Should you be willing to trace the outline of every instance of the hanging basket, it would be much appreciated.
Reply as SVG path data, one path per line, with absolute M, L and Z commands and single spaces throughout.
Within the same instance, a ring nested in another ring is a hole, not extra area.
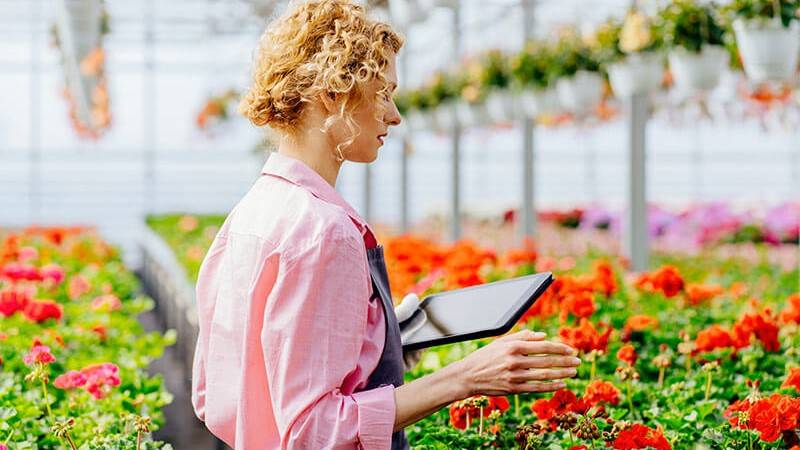
M 564 108 L 570 112 L 581 113 L 587 112 L 596 106 L 602 100 L 604 83 L 602 76 L 597 72 L 593 72 L 581 70 L 571 77 L 559 79 L 556 86 L 559 101 Z
M 540 115 L 554 112 L 559 109 L 559 100 L 556 88 L 551 88 L 542 89 L 527 89 L 521 92 L 519 96 L 519 106 L 523 113 L 529 118 L 534 119 Z
M 654 92 L 659 89 L 663 76 L 662 56 L 658 53 L 636 53 L 627 56 L 625 60 L 617 63 L 611 64 L 608 68 L 609 79 L 613 90 L 616 96 L 621 97 L 627 97 L 637 94 Z
M 464 100 L 458 100 L 455 104 L 456 116 L 461 125 L 467 127 L 484 125 L 490 122 L 486 109 L 486 105 L 483 102 L 471 103 Z
M 721 75 L 725 68 L 728 56 L 725 48 L 718 46 L 703 45 L 700 53 L 689 52 L 683 48 L 678 48 L 671 50 L 668 56 L 669 64 L 676 88 L 685 92 L 696 92 L 709 91 L 715 88 L 719 83 Z
M 791 21 L 789 27 L 784 27 L 779 20 L 747 20 L 737 19 L 733 24 L 736 41 L 742 60 L 745 73 L 750 81 L 757 83 L 772 81 L 791 81 L 794 77 L 798 62 L 798 54 L 800 50 L 800 24 L 795 20 Z
M 514 97 L 509 90 L 495 90 L 488 95 L 486 102 L 486 106 L 489 117 L 493 123 L 514 121 L 517 117 Z

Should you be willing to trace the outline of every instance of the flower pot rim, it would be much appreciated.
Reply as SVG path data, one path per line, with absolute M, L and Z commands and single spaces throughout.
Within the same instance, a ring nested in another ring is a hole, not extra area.
M 750 30 L 783 30 L 792 31 L 800 29 L 800 20 L 796 19 L 791 19 L 788 26 L 784 26 L 780 18 L 772 17 L 766 17 L 748 18 L 738 17 L 733 22 L 732 26 L 734 30 L 738 32 Z

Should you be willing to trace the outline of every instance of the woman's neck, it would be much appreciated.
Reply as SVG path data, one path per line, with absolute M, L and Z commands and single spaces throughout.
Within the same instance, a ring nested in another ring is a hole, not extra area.
M 336 160 L 333 156 L 333 151 L 330 147 L 331 145 L 326 136 L 322 132 L 316 133 L 312 132 L 298 138 L 285 137 L 281 139 L 277 151 L 281 154 L 298 160 L 304 163 L 321 176 L 334 188 L 342 163 Z

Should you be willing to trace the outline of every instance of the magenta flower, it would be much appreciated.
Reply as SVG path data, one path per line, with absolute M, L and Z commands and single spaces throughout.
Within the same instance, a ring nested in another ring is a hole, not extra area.
M 119 375 L 119 367 L 112 363 L 105 363 L 101 364 L 97 364 L 85 367 L 82 372 L 86 377 L 86 383 L 84 387 L 95 399 L 101 399 L 109 393 L 111 387 L 118 386 L 121 381 Z
M 72 370 L 61 375 L 57 377 L 54 381 L 54 387 L 65 390 L 73 389 L 84 386 L 87 381 L 87 377 L 83 372 L 79 371 Z
M 50 351 L 50 347 L 43 345 L 34 345 L 29 352 L 23 358 L 24 363 L 29 366 L 35 364 L 50 364 L 56 360 Z
M 41 267 L 39 270 L 40 275 L 43 280 L 52 280 L 55 284 L 59 284 L 63 281 L 65 277 L 65 273 L 64 269 L 60 266 L 56 264 L 48 264 Z

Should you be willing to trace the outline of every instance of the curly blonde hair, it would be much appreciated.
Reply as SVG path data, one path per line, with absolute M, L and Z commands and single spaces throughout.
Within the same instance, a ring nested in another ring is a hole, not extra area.
M 388 82 L 383 74 L 392 52 L 397 54 L 405 40 L 387 24 L 368 18 L 363 7 L 350 0 L 311 0 L 300 2 L 269 24 L 262 36 L 254 58 L 253 83 L 239 104 L 239 112 L 257 126 L 266 125 L 275 130 L 293 134 L 298 131 L 305 105 L 321 94 L 329 95 L 333 100 L 342 100 L 339 112 L 327 118 L 322 129 L 324 133 L 338 120 L 342 120 L 353 136 L 336 148 L 341 156 L 341 148 L 351 143 L 360 131 L 351 114 L 364 99 L 364 83 L 377 79 L 379 83 L 378 96 L 390 95 Z

